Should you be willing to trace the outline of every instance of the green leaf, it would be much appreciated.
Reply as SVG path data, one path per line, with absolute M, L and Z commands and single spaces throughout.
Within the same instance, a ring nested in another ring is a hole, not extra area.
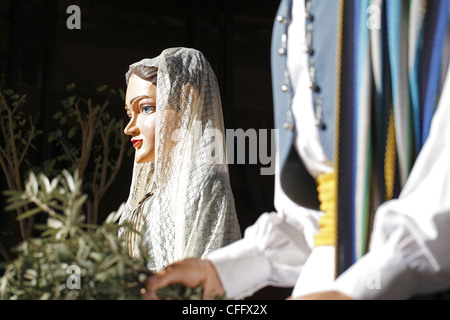
M 64 177 L 68 187 L 71 192 L 74 193 L 76 192 L 74 179 L 73 178 L 71 174 L 66 170 L 63 170 L 62 173 Z
M 76 97 L 74 96 L 72 96 L 68 98 L 67 101 L 69 106 L 72 106 L 74 104 Z
M 58 129 L 59 130 L 50 133 L 48 138 L 48 142 L 52 142 L 62 136 L 62 130 Z
M 40 173 L 39 175 L 38 173 L 38 179 L 40 183 L 41 189 L 45 192 L 43 193 L 49 194 L 52 192 L 51 185 L 50 186 L 50 181 L 47 176 L 43 175 L 45 174 Z
M 56 163 L 56 159 L 53 159 L 49 160 L 45 160 L 42 166 L 43 170 L 45 174 L 49 174 L 54 170 L 54 166 Z
M 105 91 L 108 87 L 105 83 L 104 85 L 102 85 L 96 88 L 98 89 L 95 89 L 99 92 L 101 92 Z
M 7 197 L 10 196 L 14 196 L 18 194 L 22 194 L 19 191 L 15 190 L 6 190 L 2 191 L 2 194 Z
M 37 207 L 32 209 L 31 209 L 24 213 L 18 216 L 17 219 L 20 220 L 31 217 L 32 216 L 38 213 L 44 211 L 41 208 Z
M 77 131 L 77 127 L 72 127 L 69 131 L 68 133 L 68 137 L 69 139 L 73 137 L 76 133 Z
M 28 180 L 25 185 L 25 190 L 27 191 L 27 195 L 30 196 L 36 196 L 38 191 L 39 186 L 38 185 L 38 181 L 36 176 L 32 171 L 31 173 L 30 171 Z
M 19 208 L 23 207 L 29 204 L 29 201 L 27 200 L 19 200 L 12 202 L 12 203 L 5 207 L 5 211 L 10 211 L 15 210 Z
M 125 203 L 122 203 L 117 211 L 115 212 L 110 213 L 105 220 L 105 224 L 112 224 L 117 222 L 122 214 L 122 210 L 123 211 L 125 207 Z
M 72 84 L 67 85 L 66 89 L 69 90 L 73 90 L 75 87 L 75 83 L 70 83 Z
M 53 115 L 53 119 L 56 120 L 60 118 L 62 114 L 61 110 L 60 112 L 58 112 Z
M 57 219 L 49 217 L 47 220 L 47 227 L 53 229 L 59 229 L 63 227 L 63 222 Z
M 119 89 L 120 97 L 123 99 L 121 100 L 125 100 L 125 94 L 123 90 L 121 89 Z

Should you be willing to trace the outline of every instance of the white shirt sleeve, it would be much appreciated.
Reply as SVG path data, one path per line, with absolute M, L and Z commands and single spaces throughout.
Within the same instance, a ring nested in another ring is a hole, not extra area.
M 267 213 L 262 214 L 254 224 L 246 229 L 244 237 L 239 241 L 210 253 L 207 258 L 213 263 L 224 287 L 227 298 L 240 299 L 251 295 L 263 287 L 271 285 L 281 287 L 293 287 L 305 262 L 311 253 L 313 242 L 313 234 L 318 231 L 318 223 L 321 213 L 317 211 L 309 210 L 299 206 L 290 200 L 281 189 L 279 178 L 279 167 L 277 160 L 275 171 L 275 205 L 277 212 Z
M 447 77 L 437 111 L 433 119 L 430 134 L 416 162 L 408 180 L 398 199 L 387 202 L 378 209 L 371 238 L 371 247 L 369 252 L 336 280 L 335 288 L 340 291 L 356 299 L 403 299 L 419 294 L 431 293 L 450 288 L 450 124 L 450 79 L 447 71 Z
M 311 250 L 309 242 L 306 237 L 309 231 L 305 231 L 305 225 L 308 226 L 309 213 L 305 212 L 292 215 L 280 213 L 266 213 L 261 215 L 255 224 L 247 228 L 242 239 L 234 243 L 210 253 L 207 258 L 213 263 L 225 289 L 227 298 L 240 299 L 251 295 L 258 290 L 269 285 L 281 287 L 293 287 L 304 263 L 309 255 Z
M 318 231 L 318 222 L 322 213 L 317 211 L 306 209 L 297 205 L 288 198 L 281 188 L 279 177 L 279 169 L 278 152 L 275 171 L 275 191 L 274 200 L 277 213 L 265 213 L 250 227 L 246 230 L 243 239 L 209 254 L 208 258 L 215 266 L 224 287 L 228 298 L 242 298 L 252 294 L 261 288 L 270 285 L 285 287 L 294 287 L 302 267 L 311 253 L 313 242 L 313 234 Z M 308 169 L 313 176 L 333 169 L 323 155 L 318 136 L 317 129 L 314 125 L 314 116 L 311 93 L 308 87 L 309 81 L 309 75 L 307 65 L 307 56 L 303 49 L 305 42 L 305 12 L 304 1 L 296 0 L 293 4 L 292 11 L 293 19 L 288 28 L 288 50 L 287 63 L 293 89 L 295 94 L 293 104 L 293 114 L 296 121 L 307 122 L 310 126 L 300 123 L 296 128 L 304 130 L 295 137 L 294 143 L 300 155 L 309 165 Z

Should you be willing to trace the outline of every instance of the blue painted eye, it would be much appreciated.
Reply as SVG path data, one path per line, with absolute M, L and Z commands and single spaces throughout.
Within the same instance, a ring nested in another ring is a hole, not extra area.
M 153 106 L 146 106 L 148 105 L 144 106 L 141 108 L 141 112 L 144 114 L 149 114 L 155 111 L 157 109 Z

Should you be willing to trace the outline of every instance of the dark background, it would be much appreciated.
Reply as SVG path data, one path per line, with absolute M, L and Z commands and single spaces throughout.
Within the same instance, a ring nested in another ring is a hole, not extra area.
M 221 93 L 226 129 L 273 129 L 272 98 L 270 67 L 270 45 L 272 28 L 279 2 L 275 0 L 148 0 L 79 0 L 75 1 L 59 0 L 0 0 L 0 72 L 7 74 L 4 89 L 9 88 L 28 97 L 26 107 L 30 113 L 39 111 L 40 116 L 38 126 L 45 131 L 37 143 L 39 153 L 37 158 L 46 159 L 54 157 L 55 148 L 47 140 L 45 133 L 55 127 L 53 116 L 64 95 L 64 87 L 71 83 L 76 83 L 77 92 L 84 97 L 94 97 L 98 86 L 105 84 L 112 88 L 125 88 L 124 74 L 130 64 L 142 59 L 156 57 L 164 48 L 181 46 L 194 48 L 203 52 L 216 73 Z M 242 165 L 234 164 L 229 166 L 236 207 L 242 230 L 255 221 L 261 213 L 273 210 L 273 176 L 260 176 L 260 165 Z M 127 157 L 114 183 L 100 205 L 101 217 L 117 209 L 128 196 L 133 162 L 132 157 Z M 70 30 L 65 26 L 70 14 L 66 14 L 67 7 L 73 4 L 81 8 L 81 30 Z M 12 214 L 1 211 L 0 228 L 1 232 L 15 230 Z M 107 112 L 125 120 L 126 116 L 121 99 L 116 99 Z M 15 243 L 14 233 L 9 239 L 2 238 L 9 246 Z M 4 191 L 6 184 L 2 176 L 0 188 Z M 0 198 L 0 206 L 4 208 L 4 199 Z

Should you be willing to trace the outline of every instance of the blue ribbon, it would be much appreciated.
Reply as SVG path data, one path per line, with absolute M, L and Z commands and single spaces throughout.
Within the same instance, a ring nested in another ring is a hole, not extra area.
M 434 28 L 433 40 L 431 50 L 428 72 L 428 80 L 426 84 L 424 104 L 423 125 L 421 145 L 423 145 L 428 137 L 432 119 L 436 106 L 436 96 L 438 92 L 443 44 L 445 35 L 446 33 L 449 9 L 449 0 L 431 0 L 434 2 L 430 4 L 431 8 L 430 19 L 432 22 L 436 21 Z

